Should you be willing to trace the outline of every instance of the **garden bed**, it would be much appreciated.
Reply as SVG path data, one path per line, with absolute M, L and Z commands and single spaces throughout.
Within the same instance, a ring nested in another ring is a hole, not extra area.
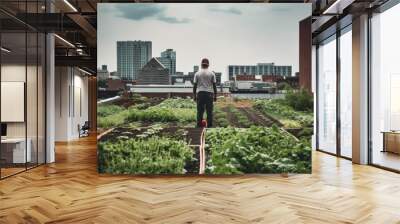
M 158 104 L 164 100 L 165 99 L 159 98 L 149 98 L 138 96 L 134 96 L 130 97 L 128 96 L 124 96 L 120 98 L 111 102 L 114 105 L 120 106 L 121 107 L 128 108 L 135 105 L 140 104 L 142 104 L 147 107 L 154 106 Z
M 186 160 L 184 165 L 185 173 L 198 174 L 199 172 L 199 149 L 201 142 L 201 136 L 202 128 L 192 128 L 170 127 L 163 127 L 159 125 L 155 125 L 148 127 L 141 127 L 135 128 L 123 127 L 115 128 L 109 132 L 103 135 L 99 140 L 103 146 L 103 152 L 109 148 L 111 148 L 118 144 L 123 145 L 121 142 L 138 141 L 145 141 L 156 137 L 165 141 L 180 141 L 188 147 L 193 151 L 192 159 Z M 124 170 L 125 171 L 121 173 L 125 173 L 128 171 Z M 114 157 L 117 154 L 113 153 Z M 104 170 L 108 170 L 105 167 Z M 136 174 L 135 172 L 130 174 Z M 124 149 L 118 149 L 121 150 L 126 150 Z
M 227 100 L 215 103 L 214 111 L 214 128 L 207 129 L 205 139 L 201 139 L 203 128 L 194 128 L 196 120 L 196 105 L 192 99 L 172 98 L 163 100 L 139 98 L 138 104 L 133 105 L 124 104 L 122 100 L 116 105 L 108 104 L 99 111 L 103 130 L 110 130 L 99 137 L 99 171 L 120 174 L 231 174 L 254 173 L 311 173 L 311 152 L 309 142 L 304 141 L 309 134 L 309 114 L 297 111 L 276 101 L 265 100 L 232 102 Z M 292 121 L 297 125 L 290 126 Z M 284 119 L 289 119 L 289 123 Z M 299 136 L 304 138 L 299 140 Z
M 274 121 L 263 115 L 259 112 L 251 108 L 247 107 L 240 107 L 242 108 L 237 108 L 244 114 L 245 114 L 252 123 L 258 126 L 270 127 L 271 126 L 274 124 L 280 125 L 281 124 L 275 121 Z
M 192 145 L 200 145 L 201 128 L 191 128 L 171 127 L 167 127 L 163 128 L 162 126 L 150 126 L 148 127 L 141 127 L 135 128 L 123 127 L 115 128 L 110 132 L 103 136 L 98 140 L 102 141 L 115 142 L 121 140 L 133 139 L 137 138 L 141 138 L 145 139 L 154 136 L 159 136 L 184 140 L 187 144 Z
M 311 173 L 311 148 L 306 142 L 300 141 L 290 134 L 276 126 L 270 128 L 254 126 L 250 128 L 223 128 L 207 129 L 206 136 L 206 151 L 208 155 L 207 159 L 206 174 L 220 174 L 224 175 L 229 174 L 258 173 Z
M 266 116 L 276 120 L 283 125 L 284 128 L 296 128 L 313 127 L 313 117 L 312 113 L 307 112 L 303 111 L 298 111 L 294 110 L 291 106 L 287 105 L 281 100 L 273 100 L 270 99 L 266 100 L 256 100 L 254 104 L 254 108 L 262 113 Z
M 238 121 L 236 118 L 236 116 L 226 107 L 222 108 L 221 110 L 226 113 L 226 117 L 229 123 L 229 126 L 238 127 L 242 127 L 242 126 Z

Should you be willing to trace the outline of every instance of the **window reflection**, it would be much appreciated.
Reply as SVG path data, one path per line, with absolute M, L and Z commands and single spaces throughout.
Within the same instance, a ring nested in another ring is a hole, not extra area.
M 400 66 L 398 56 L 400 49 L 400 34 L 396 28 L 400 19 L 400 5 L 397 5 L 382 13 L 374 15 L 371 20 L 372 26 L 372 55 L 371 94 L 371 119 L 372 123 L 371 127 L 372 139 L 372 163 L 381 166 L 397 170 L 400 170 L 400 107 L 399 103 L 400 89 Z
M 332 153 L 336 153 L 336 44 L 335 35 L 328 40 L 320 45 L 318 49 L 318 120 L 318 149 Z
M 340 151 L 342 156 L 350 158 L 352 157 L 352 34 L 350 29 L 349 31 L 345 33 L 340 36 L 340 122 L 341 120 L 340 128 L 341 126 L 340 135 L 341 135 L 340 140 L 341 144 Z

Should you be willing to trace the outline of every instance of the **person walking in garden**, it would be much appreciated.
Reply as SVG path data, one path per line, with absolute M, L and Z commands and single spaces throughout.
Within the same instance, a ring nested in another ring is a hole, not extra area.
M 213 125 L 212 120 L 213 122 L 213 102 L 215 102 L 217 98 L 216 76 L 213 72 L 209 70 L 209 61 L 207 58 L 203 58 L 201 62 L 201 70 L 195 73 L 194 78 L 194 84 L 193 89 L 194 99 L 197 103 L 197 127 L 203 127 L 202 123 L 204 111 L 206 111 L 207 117 L 207 127 L 212 127 Z

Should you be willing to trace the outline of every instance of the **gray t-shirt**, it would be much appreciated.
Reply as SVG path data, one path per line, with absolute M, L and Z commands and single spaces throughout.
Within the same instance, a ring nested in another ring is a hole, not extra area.
M 214 72 L 210 71 L 207 69 L 202 69 L 194 74 L 194 83 L 197 83 L 197 92 L 204 91 L 213 93 L 213 83 L 216 83 L 216 78 Z

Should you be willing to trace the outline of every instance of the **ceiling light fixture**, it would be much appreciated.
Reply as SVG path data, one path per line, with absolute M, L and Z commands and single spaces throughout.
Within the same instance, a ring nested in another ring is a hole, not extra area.
M 68 0 L 64 0 L 64 3 L 68 5 L 74 12 L 78 12 L 78 11 Z
M 322 14 L 340 14 L 336 11 L 338 11 L 337 9 L 339 2 L 343 1 L 341 0 L 337 0 L 332 4 L 325 10 L 324 11 Z M 333 11 L 335 12 L 332 12 Z
M 84 73 L 90 76 L 93 75 L 87 71 L 84 70 L 78 67 L 78 71 L 79 70 Z
M 56 34 L 54 34 L 55 36 L 56 37 L 65 43 L 73 48 L 75 48 L 75 45 L 74 45 L 70 42 L 60 36 Z
M 1 46 L 1 51 L 3 51 L 7 53 L 10 53 L 12 51 L 6 48 L 2 47 Z

